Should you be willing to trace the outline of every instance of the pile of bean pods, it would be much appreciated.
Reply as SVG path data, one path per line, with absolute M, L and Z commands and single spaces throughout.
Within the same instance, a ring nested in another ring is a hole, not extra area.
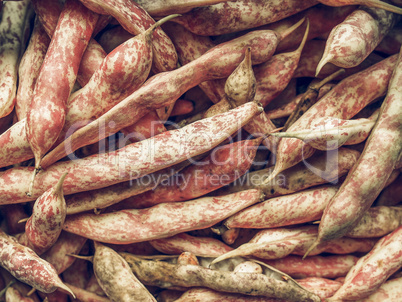
M 102 0 L 0 0 L 0 301 L 81 301 L 240 302 L 401 301 L 402 291 L 402 37 L 402 0 Z

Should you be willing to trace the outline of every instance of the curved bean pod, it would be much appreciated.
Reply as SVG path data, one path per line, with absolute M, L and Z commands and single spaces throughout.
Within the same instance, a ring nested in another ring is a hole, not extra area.
M 228 217 L 240 210 L 255 203 L 260 201 L 262 194 L 260 190 L 250 190 L 220 197 L 205 197 L 185 202 L 167 203 L 160 204 L 150 208 L 138 210 L 125 210 L 109 213 L 97 215 L 93 214 L 77 214 L 68 216 L 64 226 L 64 230 L 101 242 L 123 244 L 138 242 L 168 237 L 180 233 L 193 230 L 207 228 Z
M 14 277 L 23 282 L 26 283 L 40 291 L 47 293 L 53 292 L 58 289 L 61 289 L 66 291 L 75 297 L 69 288 L 62 282 L 53 266 L 44 260 L 40 258 L 37 254 L 27 247 L 20 245 L 13 237 L 9 236 L 2 231 L 0 231 L 0 265 L 11 273 Z
M 397 7 L 390 4 L 384 1 L 378 0 L 317 0 L 320 2 L 324 4 L 329 6 L 333 6 L 338 7 L 336 6 L 355 5 L 364 5 L 369 7 L 373 7 L 382 9 L 399 14 L 402 14 L 402 8 Z

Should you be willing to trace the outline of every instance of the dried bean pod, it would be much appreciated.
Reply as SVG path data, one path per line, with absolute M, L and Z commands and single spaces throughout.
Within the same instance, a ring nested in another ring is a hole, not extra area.
M 2 18 L 0 22 L 0 37 L 1 41 L 0 48 L 0 88 L 0 118 L 1 118 L 10 114 L 14 107 L 17 88 L 18 66 L 23 47 L 22 43 L 26 19 L 29 15 L 30 5 L 30 1 L 24 0 L 24 1 L 8 2 L 2 9 Z
M 270 199 L 250 207 L 239 212 L 227 219 L 224 223 L 227 228 L 271 228 L 280 227 L 314 221 L 320 219 L 327 204 L 337 191 L 339 187 L 331 186 L 321 186 L 306 190 L 292 194 Z
M 112 249 L 99 243 L 95 242 L 95 253 L 93 257 L 93 265 L 94 273 L 99 284 L 109 298 L 113 301 L 145 301 L 152 301 L 156 302 L 155 298 L 151 295 L 142 283 L 135 277 L 128 264 L 119 254 Z
M 166 106 L 178 99 L 184 92 L 202 82 L 207 80 L 228 77 L 243 58 L 245 49 L 251 47 L 253 64 L 258 64 L 271 57 L 275 49 L 277 33 L 270 31 L 264 32 L 254 32 L 215 47 L 196 60 L 175 70 L 155 75 L 149 79 L 136 91 L 111 109 L 101 117 L 80 129 L 46 155 L 42 162 L 42 167 L 45 168 L 66 155 L 66 146 L 70 153 L 83 146 L 93 143 L 134 123 L 147 113 L 154 109 Z
M 97 215 L 93 214 L 77 214 L 68 216 L 64 226 L 64 230 L 98 241 L 109 243 L 124 244 L 168 237 L 180 233 L 193 230 L 207 228 L 222 220 L 240 210 L 261 200 L 261 191 L 257 190 L 250 190 L 221 197 L 206 197 L 185 202 L 169 203 L 160 204 L 150 208 L 138 210 L 124 210 L 116 212 Z M 138 228 L 142 231 L 133 233 L 132 230 Z M 197 218 L 196 213 L 200 213 Z M 164 213 L 161 219 L 161 213 Z
M 267 297 L 272 297 L 285 299 L 289 301 L 317 301 L 321 301 L 317 296 L 300 287 L 292 280 L 277 280 L 263 274 L 249 273 L 237 273 L 214 270 L 192 265 L 177 265 L 166 263 L 161 261 L 143 260 L 129 254 L 121 253 L 123 257 L 127 261 L 137 278 L 145 284 L 156 285 L 161 287 L 184 286 L 182 287 L 204 286 L 219 291 L 247 294 L 254 296 L 265 296 L 265 302 Z
M 89 291 L 85 290 L 81 288 L 68 283 L 66 283 L 75 295 L 79 301 L 86 302 L 108 302 L 112 301 L 108 298 L 101 296 L 98 295 Z
M 392 56 L 366 69 L 343 80 L 333 89 L 322 98 L 314 105 L 288 129 L 289 131 L 305 129 L 310 125 L 313 120 L 319 117 L 330 116 L 344 119 L 348 119 L 352 117 L 356 114 L 370 102 L 386 93 L 388 83 L 390 79 L 394 65 L 397 59 L 397 56 Z M 311 156 L 314 152 L 313 148 L 293 138 L 282 138 L 279 143 L 277 153 L 275 168 L 266 182 L 270 181 L 280 172 Z
M 129 32 L 134 35 L 137 35 L 143 32 L 154 24 L 155 22 L 144 9 L 133 1 L 121 0 L 109 0 L 105 1 L 93 0 L 80 0 L 83 4 L 95 12 L 105 15 L 111 15 Z M 161 28 L 157 28 L 153 34 L 153 45 L 154 55 L 153 59 L 154 65 L 154 71 L 161 72 L 175 69 L 177 64 L 177 54 L 171 41 Z
M 157 250 L 165 254 L 172 254 L 174 255 L 179 254 L 185 251 L 191 252 L 197 256 L 212 257 L 216 257 L 233 249 L 231 248 L 220 241 L 216 239 L 208 237 L 196 237 L 189 235 L 185 233 L 181 233 L 174 236 L 162 239 L 158 239 L 150 241 L 150 244 Z
M 332 29 L 327 41 L 323 56 L 317 67 L 316 74 L 319 74 L 321 69 L 326 63 L 330 62 L 339 67 L 346 68 L 354 67 L 358 65 L 371 53 L 392 27 L 396 21 L 396 15 L 382 9 L 361 7 L 352 13 L 341 23 Z
M 210 36 L 225 34 L 255 27 L 274 22 L 289 16 L 295 14 L 316 4 L 317 2 L 313 0 L 304 1 L 302 2 L 293 0 L 281 1 L 272 1 L 268 2 L 259 0 L 242 0 L 233 2 L 233 1 L 197 8 L 174 20 L 174 22 L 178 23 L 185 27 L 192 32 L 199 35 Z
M 346 277 L 344 283 L 341 287 L 328 301 L 358 300 L 366 297 L 373 293 L 377 289 L 395 272 L 402 266 L 402 259 L 401 255 L 402 247 L 402 227 L 400 227 L 388 235 L 379 240 L 377 243 L 369 253 L 361 258 L 359 260 L 349 272 Z M 364 283 L 360 281 L 364 279 Z
M 363 152 L 358 161 L 349 173 L 346 179 L 336 194 L 327 206 L 321 219 L 319 233 L 316 244 L 335 238 L 339 238 L 352 229 L 359 221 L 378 196 L 392 172 L 402 150 L 402 102 L 400 102 L 400 97 L 402 93 L 402 52 L 401 50 L 396 66 L 389 84 L 387 95 L 381 107 L 378 119 L 367 141 Z M 371 181 L 374 176 L 375 182 Z
M 334 279 L 338 277 L 345 277 L 353 265 L 358 261 L 358 257 L 351 255 L 339 255 L 317 256 L 313 256 L 302 259 L 302 256 L 289 255 L 282 259 L 270 260 L 265 260 L 264 263 L 270 265 L 294 278 L 302 278 L 317 277 Z
M 109 186 L 121 182 L 135 179 L 173 165 L 206 152 L 220 144 L 257 114 L 261 112 L 261 108 L 255 102 L 250 102 L 227 113 L 191 124 L 183 128 L 163 133 L 151 139 L 128 145 L 116 151 L 102 154 L 98 154 L 77 160 L 61 162 L 53 165 L 36 176 L 36 185 L 31 197 L 25 195 L 26 184 L 21 183 L 20 179 L 28 179 L 33 170 L 29 167 L 12 168 L 0 173 L 0 204 L 17 203 L 37 198 L 46 190 L 53 186 L 64 172 L 68 172 L 63 187 L 65 195 Z M 150 151 L 144 153 L 144 149 Z
M 90 39 L 98 16 L 90 11 L 77 1 L 73 0 L 66 1 L 66 3 L 60 17 L 37 79 L 33 96 L 27 113 L 26 132 L 29 143 L 35 156 L 35 167 L 37 171 L 40 167 L 41 159 L 46 152 L 52 147 L 64 125 L 67 101 L 76 79 L 81 58 Z M 30 187 L 29 194 L 32 190 L 33 180 Z
M 30 249 L 21 245 L 12 237 L 0 231 L 0 265 L 11 273 L 14 277 L 23 282 L 26 283 L 40 291 L 47 293 L 53 292 L 57 289 L 62 289 L 70 293 L 74 298 L 74 295 L 68 287 L 62 282 L 53 266 L 38 256 Z
M 50 40 L 38 18 L 36 17 L 33 31 L 30 38 L 28 46 L 23 55 L 20 62 L 18 71 L 19 79 L 17 94 L 16 98 L 15 111 L 19 121 L 26 117 L 29 104 L 33 94 L 36 81 L 39 74 L 39 70 L 46 54 L 47 49 L 50 43 Z

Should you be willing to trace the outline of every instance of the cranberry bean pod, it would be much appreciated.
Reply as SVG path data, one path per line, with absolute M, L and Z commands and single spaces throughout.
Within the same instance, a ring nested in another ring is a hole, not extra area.
M 377 289 L 395 272 L 402 266 L 402 227 L 400 227 L 388 235 L 379 240 L 377 243 L 369 253 L 361 258 L 359 260 L 349 272 L 346 277 L 344 283 L 341 287 L 328 301 L 352 300 L 356 300 L 364 298 L 370 295 Z
M 293 124 L 289 127 L 288 131 L 299 130 L 308 128 L 314 119 L 321 117 L 330 116 L 344 119 L 348 119 L 352 117 L 368 104 L 375 99 L 382 96 L 386 93 L 388 84 L 392 73 L 393 68 L 397 59 L 396 54 L 362 71 L 347 78 L 342 81 L 322 98 L 305 113 Z M 306 144 L 294 138 L 282 138 L 279 143 L 277 150 L 277 155 L 275 168 L 266 182 L 270 181 L 280 172 L 311 156 L 314 152 L 314 149 Z
M 387 95 L 381 107 L 378 119 L 366 143 L 361 156 L 350 172 L 339 190 L 327 206 L 323 214 L 320 224 L 319 235 L 317 239 L 316 244 L 335 238 L 341 237 L 355 226 L 375 200 L 383 188 L 392 172 L 401 152 L 402 144 L 402 103 L 400 101 L 402 82 L 402 50 L 396 64 L 395 70 L 390 81 Z M 374 177 L 375 181 L 371 181 Z
M 364 215 L 357 225 L 350 231 L 345 236 L 355 238 L 374 237 L 380 237 L 384 236 L 398 228 L 402 223 L 402 207 L 395 207 L 377 206 L 369 209 Z
M 212 257 L 216 257 L 229 251 L 233 249 L 219 240 L 209 237 L 196 237 L 189 235 L 185 233 L 181 233 L 174 236 L 162 239 L 151 240 L 150 243 L 155 249 L 165 254 L 179 254 L 185 251 L 191 252 L 197 256 Z
M 87 48 L 86 48 L 81 60 L 77 76 L 77 80 L 81 86 L 85 86 L 89 80 L 92 75 L 102 62 L 106 55 L 105 51 L 102 48 L 94 39 L 90 39 Z M 60 13 L 61 13 L 62 9 L 60 2 L 51 0 L 32 0 L 32 4 L 37 15 L 49 37 L 51 38 L 56 28 Z
M 358 257 L 351 255 L 339 255 L 317 256 L 308 257 L 303 260 L 301 256 L 289 255 L 282 259 L 270 260 L 266 260 L 263 262 L 295 278 L 302 278 L 317 277 L 333 279 L 339 277 L 344 277 L 358 260 Z
M 326 42 L 325 40 L 311 40 L 306 43 L 306 46 L 303 50 L 298 66 L 295 71 L 293 76 L 296 78 L 305 77 L 316 77 L 316 70 L 319 62 L 323 56 Z M 355 73 L 363 70 L 384 59 L 383 57 L 375 53 L 371 53 L 366 59 L 357 66 L 352 68 L 347 68 L 343 74 L 336 79 L 343 79 Z M 340 69 L 332 63 L 327 63 L 322 68 L 320 72 L 317 76 L 317 78 L 325 78 Z
M 224 2 L 229 0 L 185 0 L 178 2 L 173 0 L 153 1 L 151 2 L 144 0 L 135 1 L 140 5 L 153 17 L 159 17 L 166 16 L 170 14 L 182 14 L 192 10 L 194 8 L 202 6 L 206 6 Z
M 286 170 L 281 173 L 269 183 L 264 183 L 264 181 L 273 169 L 273 167 L 251 172 L 247 174 L 227 187 L 219 190 L 219 194 L 226 194 L 252 188 L 257 188 L 262 189 L 267 198 L 272 198 L 277 196 L 290 194 L 318 185 L 330 182 L 336 184 L 342 176 L 346 174 L 353 166 L 356 162 L 361 152 L 341 147 L 334 155 L 322 153 L 314 155 L 309 162 L 310 166 L 306 166 L 305 163 L 300 163 Z
M 387 11 L 381 9 L 361 7 L 349 15 L 344 21 L 333 28 L 326 42 L 324 53 L 317 67 L 316 74 L 319 74 L 322 67 L 329 62 L 339 67 L 346 68 L 354 67 L 358 65 L 371 53 L 392 27 L 396 21 L 396 15 Z
M 113 16 L 127 31 L 134 35 L 138 35 L 154 24 L 155 22 L 145 10 L 133 1 L 121 0 L 109 0 L 105 1 L 93 0 L 80 0 L 83 4 L 95 12 L 100 14 Z M 158 28 L 153 33 L 154 66 L 155 70 L 159 72 L 171 70 L 176 68 L 177 60 L 177 55 L 173 45 L 168 36 L 164 33 L 162 29 Z
M 178 99 L 175 104 L 170 114 L 170 117 L 176 116 L 189 114 L 194 111 L 195 106 L 193 102 L 189 100 L 183 99 Z
M 46 155 L 42 162 L 42 167 L 45 168 L 66 155 L 65 146 L 71 146 L 70 153 L 81 147 L 93 143 L 134 123 L 151 110 L 166 106 L 178 99 L 184 92 L 204 81 L 219 78 L 223 78 L 230 75 L 243 58 L 245 48 L 251 47 L 253 64 L 262 63 L 272 56 L 275 49 L 277 34 L 271 31 L 254 32 L 215 47 L 196 60 L 175 70 L 154 75 L 144 83 L 141 87 L 102 116 L 84 127 L 80 129 Z
M 19 80 L 15 107 L 15 111 L 19 121 L 20 120 L 26 117 L 29 104 L 32 97 L 36 81 L 39 74 L 39 70 L 46 54 L 47 49 L 50 43 L 50 40 L 38 18 L 36 17 L 33 31 L 31 35 L 27 49 L 26 49 L 19 65 Z
M 250 207 L 239 212 L 227 219 L 224 223 L 227 228 L 272 228 L 285 226 L 310 222 L 320 219 L 327 204 L 337 191 L 339 187 L 329 186 L 322 186 L 306 190 L 296 193 L 270 199 Z
M 330 279 L 314 277 L 308 277 L 310 278 L 298 279 L 297 281 L 300 285 L 307 289 L 316 294 L 323 300 L 333 295 L 333 294 L 341 285 L 341 283 Z
M 301 2 L 293 0 L 281 1 L 272 1 L 268 2 L 259 0 L 241 0 L 239 1 L 231 1 L 194 9 L 173 21 L 185 27 L 193 33 L 204 36 L 211 36 L 225 34 L 255 27 L 274 22 L 297 13 L 318 3 L 314 0 L 309 0 Z
M 263 259 L 278 259 L 283 258 L 291 254 L 298 255 L 303 255 L 314 240 L 318 230 L 317 226 L 311 225 L 299 227 L 289 228 L 266 229 L 260 231 L 248 242 L 231 251 L 216 258 L 211 263 L 211 265 L 232 257 L 245 256 L 251 255 Z M 369 252 L 378 239 L 356 239 L 343 237 L 343 238 L 333 240 L 316 247 L 311 253 L 311 255 L 317 255 L 323 252 L 338 254 L 347 254 L 355 252 Z
M 34 250 L 39 255 L 49 249 L 57 240 L 62 230 L 67 211 L 62 188 L 63 182 L 67 174 L 65 172 L 61 177 L 55 187 L 48 190 L 41 195 L 35 202 L 31 216 L 26 223 L 25 228 L 25 235 L 28 244 L 27 246 Z M 20 238 L 21 241 L 25 240 Z
M 87 240 L 86 238 L 70 233 L 62 231 L 58 239 L 51 248 L 41 255 L 41 258 L 53 265 L 58 273 L 60 274 L 70 267 L 76 259 L 70 256 L 67 256 L 67 254 L 75 254 L 79 253 L 82 248 Z
M 185 202 L 169 203 L 160 204 L 150 208 L 138 210 L 124 210 L 116 212 L 97 215 L 93 214 L 77 214 L 68 216 L 64 225 L 64 230 L 79 235 L 98 241 L 109 243 L 124 244 L 168 237 L 180 233 L 197 229 L 207 228 L 222 220 L 240 210 L 255 203 L 260 201 L 261 195 L 261 191 L 257 190 L 250 190 L 221 197 L 206 197 Z M 133 229 L 139 230 L 133 233 Z
M 6 234 L 2 231 L 0 231 L 0 265 L 11 273 L 14 277 L 23 282 L 26 283 L 40 291 L 47 293 L 53 292 L 57 289 L 61 289 L 71 293 L 74 298 L 74 295 L 68 287 L 62 282 L 53 266 L 39 257 L 30 249 L 21 245 L 12 237 Z
M 167 180 L 171 176 L 179 172 L 187 166 L 191 164 L 191 161 L 196 159 L 190 159 L 173 166 L 144 176 L 135 180 L 132 180 L 96 190 L 82 192 L 66 196 L 67 210 L 68 215 L 82 212 L 92 210 L 102 209 L 115 204 L 134 195 L 139 195 L 144 192 L 154 189 L 160 183 Z
M 272 133 L 271 135 L 278 137 L 296 138 L 301 140 L 316 149 L 325 151 L 328 150 L 333 150 L 345 145 L 351 145 L 363 142 L 369 135 L 378 117 L 379 112 L 377 111 L 369 118 L 364 118 L 348 120 L 344 120 L 336 118 L 318 118 L 311 123 L 311 128 L 307 130 L 288 132 Z
M 76 79 L 77 74 L 82 55 L 91 37 L 98 16 L 90 11 L 78 2 L 74 0 L 67 1 L 61 14 L 54 34 L 51 41 L 36 82 L 33 96 L 28 110 L 26 126 L 27 137 L 35 157 L 35 168 L 39 170 L 42 156 L 52 147 L 64 125 L 67 101 Z
M 359 301 L 360 302 L 378 302 L 376 301 L 390 302 L 397 301 L 400 297 L 402 293 L 402 278 L 400 277 L 398 278 L 392 279 L 387 281 L 380 286 L 374 293 L 367 297 Z
M 86 302 L 108 302 L 112 301 L 110 299 L 106 297 L 100 296 L 96 294 L 81 288 L 68 283 L 66 283 L 75 295 L 79 301 Z
M 108 297 L 113 301 L 152 301 L 156 302 L 156 300 L 139 280 L 135 277 L 128 264 L 119 254 L 112 249 L 99 243 L 95 242 L 95 253 L 92 260 L 93 264 L 94 273 L 99 284 Z
M 46 190 L 54 185 L 63 173 L 68 172 L 63 187 L 65 195 L 109 186 L 113 184 L 138 178 L 173 165 L 208 151 L 220 144 L 257 114 L 261 112 L 261 108 L 253 101 L 223 114 L 191 124 L 183 128 L 163 133 L 153 138 L 137 143 L 129 145 L 116 151 L 90 156 L 82 159 L 58 163 L 37 174 L 36 179 L 37 184 L 34 188 L 32 196 L 24 196 L 27 188 L 26 184 L 21 183 L 20 179 L 28 179 L 33 170 L 29 167 L 12 168 L 0 173 L 0 204 L 17 203 L 37 198 Z
M 10 114 L 14 107 L 17 88 L 18 67 L 22 46 L 23 48 L 22 42 L 23 38 L 26 19 L 29 15 L 30 5 L 30 1 L 26 0 L 22 1 L 12 1 L 7 3 L 2 10 L 2 18 L 0 22 L 0 37 L 1 41 L 0 48 L 0 112 L 0 118 L 1 118 Z
M 364 5 L 369 7 L 373 7 L 382 9 L 399 14 L 402 14 L 402 8 L 397 7 L 385 2 L 386 1 L 376 0 L 317 0 L 320 2 L 324 4 L 329 6 L 333 6 L 338 7 L 336 6 L 355 5 Z
M 163 287 L 181 286 L 186 287 L 203 286 L 218 291 L 247 294 L 248 295 L 257 296 L 272 297 L 285 299 L 291 301 L 320 301 L 319 297 L 298 286 L 293 280 L 284 281 L 274 279 L 263 274 L 253 273 L 235 273 L 209 269 L 193 265 L 177 265 L 161 262 L 163 261 L 142 260 L 130 254 L 120 253 L 128 263 L 139 280 L 145 284 L 156 285 Z
M 245 140 L 222 146 L 215 148 L 210 155 L 199 162 L 187 167 L 177 175 L 173 175 L 166 183 L 166 185 L 160 184 L 154 189 L 132 197 L 127 200 L 123 201 L 123 205 L 128 207 L 139 208 L 150 207 L 157 204 L 167 202 L 185 201 L 202 196 L 223 186 L 230 183 L 248 171 L 254 159 L 258 147 L 261 142 L 261 137 L 253 140 Z

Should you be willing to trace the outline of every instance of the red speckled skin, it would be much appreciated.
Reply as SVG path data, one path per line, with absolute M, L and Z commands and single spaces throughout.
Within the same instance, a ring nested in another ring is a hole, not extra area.
M 28 246 L 34 250 L 39 255 L 49 249 L 57 240 L 61 232 L 67 213 L 66 206 L 61 185 L 57 184 L 57 191 L 54 187 L 45 192 L 36 200 L 32 210 L 32 214 L 25 225 L 25 235 L 28 242 Z
M 0 65 L 0 118 L 1 118 L 10 114 L 14 107 L 17 87 L 18 67 L 23 39 L 25 18 L 29 15 L 30 1 L 24 0 L 25 1 L 11 2 L 7 3 L 1 10 L 2 18 L 0 22 Z
M 324 186 L 302 191 L 298 193 L 287 195 L 269 199 L 262 202 L 237 213 L 225 221 L 225 226 L 229 228 L 271 228 L 297 224 L 319 220 L 328 202 L 335 194 L 338 188 L 333 186 Z
M 55 31 L 53 35 L 36 83 L 32 100 L 28 110 L 26 129 L 27 137 L 30 145 L 35 156 L 35 164 L 38 169 L 41 158 L 52 147 L 64 125 L 67 101 L 73 86 L 75 82 L 81 58 L 90 39 L 95 25 L 99 16 L 90 11 L 76 0 L 67 1 L 61 14 Z
M 211 155 L 203 159 L 199 162 L 184 169 L 180 172 L 180 176 L 181 180 L 175 181 L 173 177 L 171 181 L 165 185 L 161 184 L 154 189 L 132 197 L 123 201 L 127 208 L 146 208 L 161 203 L 168 202 L 185 201 L 202 196 L 232 182 L 239 177 L 247 172 L 253 161 L 258 147 L 262 139 L 254 139 L 241 141 L 215 148 Z
M 401 152 L 402 144 L 402 103 L 401 99 L 402 93 L 402 61 L 399 56 L 398 62 L 395 66 L 395 71 L 390 81 L 388 92 L 380 110 L 380 114 L 376 123 L 366 143 L 362 154 L 337 193 L 326 207 L 321 220 L 318 241 L 323 241 L 341 237 L 356 225 L 380 193 L 392 172 Z
M 80 0 L 83 4 L 92 10 L 100 14 L 109 15 L 113 16 L 127 31 L 134 35 L 138 35 L 155 23 L 155 22 L 146 11 L 133 1 L 127 0 Z M 175 69 L 177 66 L 177 54 L 171 41 L 161 28 L 157 28 L 153 35 L 154 63 L 154 71 L 161 72 Z
M 233 249 L 221 241 L 210 237 L 196 237 L 189 235 L 185 233 L 181 233 L 174 236 L 162 239 L 151 240 L 150 243 L 155 249 L 165 254 L 169 254 L 176 255 L 186 251 L 190 252 L 197 256 L 210 257 L 216 257 L 227 252 Z
M 90 39 L 87 47 L 82 57 L 77 76 L 77 80 L 82 87 L 87 83 L 92 75 L 102 62 L 106 55 L 105 51 L 102 48 L 94 39 Z M 37 15 L 49 37 L 52 37 L 57 25 L 57 22 L 61 12 L 62 8 L 59 1 L 49 0 L 32 0 L 32 4 Z
M 68 172 L 63 185 L 64 195 L 105 187 L 117 183 L 134 179 L 171 166 L 212 149 L 225 140 L 262 110 L 256 103 L 251 102 L 223 114 L 193 123 L 185 127 L 160 134 L 150 139 L 126 146 L 116 151 L 91 156 L 81 159 L 56 163 L 44 171 L 39 172 L 36 176 L 32 197 L 26 196 L 27 184 L 20 179 L 29 179 L 32 172 L 32 167 L 12 168 L 0 173 L 0 204 L 17 203 L 35 199 L 48 189 L 55 185 L 63 173 Z
M 97 295 L 97 294 L 91 292 L 83 289 L 81 288 L 68 283 L 66 283 L 74 293 L 76 296 L 78 300 L 84 301 L 103 302 L 110 302 L 110 299 L 106 297 Z
M 197 59 L 175 70 L 157 74 L 147 80 L 141 87 L 102 116 L 79 130 L 45 156 L 42 162 L 42 167 L 45 168 L 66 155 L 66 146 L 71 146 L 71 152 L 83 146 L 91 144 L 136 122 L 143 116 L 152 110 L 167 106 L 176 100 L 189 89 L 207 80 L 228 77 L 243 59 L 246 47 L 250 47 L 253 64 L 259 64 L 270 58 L 275 50 L 276 43 L 271 42 L 279 37 L 274 31 L 255 31 L 234 40 L 218 45 Z
M 354 11 L 342 22 L 332 29 L 327 40 L 323 56 L 319 64 L 320 68 L 329 61 L 338 67 L 347 68 L 355 67 L 360 64 L 376 47 L 393 26 L 397 19 L 397 15 L 381 9 L 373 8 L 361 7 Z
M 1 266 L 10 272 L 14 277 L 23 282 L 26 283 L 40 291 L 47 293 L 52 292 L 64 285 L 58 276 L 56 271 L 53 266 L 41 258 L 34 252 L 30 248 L 20 245 L 13 237 L 9 236 L 2 231 L 0 231 L 0 262 Z
M 317 0 L 320 2 L 324 4 L 329 6 L 333 6 L 338 7 L 336 6 L 355 5 L 364 5 L 369 7 L 373 7 L 385 9 L 396 13 L 401 14 L 402 13 L 402 9 L 398 7 L 391 5 L 384 1 L 378 0 Z
M 302 130 L 307 129 L 316 118 L 328 116 L 336 117 L 344 119 L 350 119 L 373 100 L 382 96 L 386 93 L 391 75 L 397 59 L 396 54 L 362 71 L 347 78 L 342 81 L 323 97 L 304 114 L 294 124 L 289 127 L 288 131 Z M 310 157 L 314 152 L 313 148 L 299 140 L 294 138 L 282 138 L 279 143 L 277 150 L 277 155 L 275 167 L 275 171 L 271 174 L 271 177 L 288 168 Z
M 64 225 L 64 230 L 101 242 L 120 244 L 125 244 L 169 237 L 179 233 L 210 227 L 229 216 L 246 207 L 260 201 L 261 197 L 261 191 L 253 189 L 219 197 L 206 197 L 185 202 L 167 203 L 160 204 L 150 208 L 138 210 L 124 210 L 111 213 L 97 215 L 84 213 L 68 216 Z
M 367 297 L 361 300 L 363 302 L 371 302 L 386 301 L 393 302 L 391 301 L 396 301 L 401 297 L 402 293 L 402 277 L 397 278 L 391 279 L 383 283 L 374 293 Z
M 263 259 L 278 259 L 283 258 L 291 254 L 302 256 L 314 240 L 318 232 L 318 227 L 314 225 L 291 228 L 283 228 L 267 229 L 259 231 L 249 242 L 242 245 L 232 251 L 222 255 L 214 260 L 213 263 L 239 256 L 246 256 L 251 255 Z M 349 254 L 355 252 L 369 252 L 377 241 L 377 239 L 356 239 L 343 237 L 343 238 L 333 240 L 320 245 L 309 254 L 312 256 L 325 252 L 335 254 Z
M 57 240 L 50 249 L 48 249 L 45 253 L 41 255 L 41 258 L 53 265 L 56 270 L 59 275 L 66 270 L 75 260 L 77 259 L 66 254 L 78 254 L 81 250 L 87 240 L 85 237 L 79 236 L 68 232 L 62 231 L 60 235 Z
M 300 1 L 294 0 L 281 1 L 277 0 L 267 2 L 262 0 L 241 0 L 239 1 L 231 1 L 203 7 L 197 8 L 172 21 L 182 25 L 195 34 L 206 36 L 212 36 L 236 32 L 242 30 L 251 28 L 274 22 L 297 13 L 318 3 L 317 1 L 313 0 Z
M 395 272 L 402 266 L 402 226 L 393 232 L 379 240 L 370 252 L 359 260 L 346 276 L 344 283 L 340 289 L 327 301 L 343 301 L 358 300 L 367 297 L 375 291 Z
M 265 260 L 264 262 L 289 275 L 294 278 L 299 278 L 318 277 L 334 279 L 340 277 L 344 277 L 349 271 L 354 264 L 358 261 L 358 257 L 351 255 L 340 255 L 318 256 L 313 256 L 302 259 L 301 256 L 290 255 L 284 258 L 275 260 Z
M 26 117 L 28 108 L 33 94 L 36 81 L 39 74 L 39 71 L 45 56 L 50 40 L 38 18 L 36 17 L 33 31 L 30 38 L 29 44 L 22 57 L 19 66 L 19 79 L 15 109 L 18 120 L 20 120 Z

